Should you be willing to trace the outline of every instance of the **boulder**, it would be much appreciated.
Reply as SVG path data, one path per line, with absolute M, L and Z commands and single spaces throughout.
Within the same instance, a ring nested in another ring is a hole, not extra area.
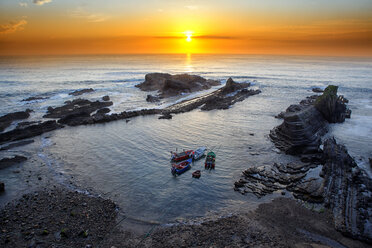
M 27 160 L 27 158 L 23 156 L 16 155 L 16 156 L 8 158 L 4 158 L 0 160 L 0 169 L 3 169 L 13 165 L 16 164 L 23 162 Z
M 182 74 L 173 75 L 165 73 L 150 73 L 145 76 L 145 81 L 142 83 L 135 86 L 139 88 L 144 91 L 153 91 L 157 90 L 161 97 L 167 97 L 179 95 L 182 93 L 189 93 L 202 90 L 208 89 L 212 87 L 220 84 L 220 82 L 213 80 L 208 80 L 202 77 L 196 75 Z
M 312 91 L 316 93 L 321 93 L 325 91 L 323 90 L 322 89 L 318 87 L 314 87 L 313 89 L 312 87 Z
M 27 109 L 24 111 L 10 113 L 0 117 L 0 132 L 4 131 L 6 128 L 10 126 L 13 121 L 17 120 L 21 120 L 29 118 L 30 114 L 31 111 L 33 110 Z
M 110 101 L 110 97 L 107 95 L 105 96 L 103 96 L 102 99 L 104 101 Z
M 70 95 L 77 96 L 81 95 L 85 93 L 89 93 L 94 91 L 94 89 L 90 88 L 88 89 L 86 89 L 76 90 L 68 94 Z
M 158 96 L 153 96 L 149 94 L 148 96 L 147 94 L 146 101 L 149 102 L 159 102 L 160 101 L 160 97 Z

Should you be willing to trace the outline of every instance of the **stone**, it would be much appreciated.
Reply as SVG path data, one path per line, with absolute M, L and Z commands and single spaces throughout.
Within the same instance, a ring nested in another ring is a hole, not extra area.
M 159 102 L 160 101 L 160 97 L 158 96 L 154 96 L 149 94 L 148 96 L 147 94 L 146 101 L 149 102 Z
M 34 96 L 36 97 L 31 97 L 21 100 L 24 101 L 28 101 L 41 100 L 45 100 L 50 98 L 48 97 Z
M 313 89 L 312 87 L 312 91 L 316 93 L 321 93 L 325 91 L 323 90 L 322 89 L 318 87 L 314 87 Z
M 110 97 L 107 95 L 105 96 L 103 96 L 102 99 L 104 101 L 110 101 Z
M 16 156 L 8 158 L 4 158 L 0 160 L 0 169 L 3 169 L 13 165 L 16 164 L 23 162 L 27 160 L 27 158 L 23 156 L 16 155 Z
M 159 119 L 172 119 L 173 116 L 169 113 L 165 113 L 158 118 Z
M 24 111 L 10 113 L 0 117 L 0 132 L 4 131 L 6 128 L 10 126 L 13 121 L 17 120 L 21 120 L 29 118 L 32 111 L 33 110 L 27 109 Z
M 85 93 L 89 93 L 94 91 L 94 89 L 90 88 L 86 89 L 76 90 L 68 94 L 70 95 L 77 96 L 81 95 Z

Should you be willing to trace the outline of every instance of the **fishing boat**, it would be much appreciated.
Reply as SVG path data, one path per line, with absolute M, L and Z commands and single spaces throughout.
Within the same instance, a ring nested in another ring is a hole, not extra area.
M 205 155 L 206 147 L 200 147 L 194 151 L 193 158 L 195 161 L 201 158 Z
M 192 173 L 192 177 L 196 178 L 200 178 L 201 174 L 201 171 L 199 170 L 197 170 Z
M 215 160 L 216 156 L 214 152 L 212 151 L 208 153 L 205 161 L 205 169 L 214 169 L 215 167 Z
M 171 171 L 173 175 L 178 175 L 183 173 L 191 168 L 191 166 L 192 158 L 189 158 L 189 159 L 176 164 L 172 164 L 172 166 Z
M 193 157 L 193 152 L 195 151 L 191 150 L 186 150 L 188 151 L 184 151 L 179 153 L 175 152 L 171 152 L 171 161 L 176 162 L 182 161 Z

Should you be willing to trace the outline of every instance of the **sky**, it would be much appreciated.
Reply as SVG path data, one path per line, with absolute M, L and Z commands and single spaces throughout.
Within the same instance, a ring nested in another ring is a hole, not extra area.
M 162 53 L 265 54 L 327 55 L 336 56 L 372 56 L 372 0 L 216 0 L 62 0 L 0 0 L 0 55 L 75 54 L 139 54 Z

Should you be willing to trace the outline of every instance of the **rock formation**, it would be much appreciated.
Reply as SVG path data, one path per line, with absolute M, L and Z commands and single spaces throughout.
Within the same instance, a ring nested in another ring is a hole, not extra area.
M 48 97 L 34 96 L 36 97 L 31 97 L 21 100 L 24 101 L 29 101 L 40 100 L 44 100 L 50 98 Z
M 0 132 L 4 131 L 6 128 L 10 126 L 13 121 L 17 120 L 21 120 L 29 118 L 30 114 L 31 111 L 33 110 L 27 109 L 24 111 L 10 113 L 0 117 Z
M 144 91 L 153 91 L 157 90 L 161 97 L 167 97 L 179 95 L 182 93 L 189 93 L 197 91 L 209 89 L 213 86 L 220 85 L 220 82 L 213 80 L 208 80 L 202 77 L 196 75 L 182 74 L 173 75 L 165 73 L 150 73 L 145 76 L 145 81 L 142 83 L 135 86 L 139 88 Z
M 345 146 L 337 144 L 335 140 L 331 138 L 324 141 L 324 154 L 326 162 L 324 163 L 322 174 L 324 178 L 324 195 L 326 206 L 333 210 L 334 222 L 336 229 L 349 236 L 372 243 L 372 179 L 362 170 L 358 168 L 353 158 L 348 153 Z
M 9 158 L 4 158 L 0 160 L 0 169 L 3 169 L 13 165 L 19 163 L 23 162 L 27 160 L 27 158 L 23 156 L 16 155 L 16 156 Z
M 88 89 L 83 89 L 74 91 L 68 94 L 70 95 L 77 96 L 81 95 L 85 93 L 89 93 L 94 91 L 94 89 L 90 88 Z

